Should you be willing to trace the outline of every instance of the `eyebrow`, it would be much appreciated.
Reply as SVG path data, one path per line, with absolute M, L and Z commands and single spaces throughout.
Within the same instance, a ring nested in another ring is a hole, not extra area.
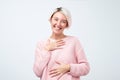
M 63 19 L 61 20 L 67 21 L 67 19 Z M 57 17 L 52 17 L 55 18 L 59 18 Z

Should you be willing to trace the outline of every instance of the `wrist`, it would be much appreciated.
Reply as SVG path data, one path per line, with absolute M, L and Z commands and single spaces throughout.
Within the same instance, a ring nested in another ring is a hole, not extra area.
M 70 66 L 71 65 L 67 64 L 67 71 L 70 72 Z
M 49 47 L 47 46 L 46 45 L 45 50 L 50 51 Z

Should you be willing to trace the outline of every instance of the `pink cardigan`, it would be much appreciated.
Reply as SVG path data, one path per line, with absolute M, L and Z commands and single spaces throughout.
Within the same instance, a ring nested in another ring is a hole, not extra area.
M 44 49 L 45 43 L 46 45 L 47 40 L 45 41 L 41 41 L 37 43 L 37 45 L 35 53 L 35 59 L 34 63 L 33 70 L 36 75 L 36 76 L 40 78 L 40 80 L 80 80 L 80 76 L 87 75 L 90 69 L 89 64 L 87 60 L 83 49 L 81 45 L 79 40 L 75 37 L 71 36 L 68 36 L 62 39 L 65 41 L 65 45 L 63 46 L 62 47 L 62 48 L 54 50 L 55 51 L 47 51 Z M 58 62 L 67 63 L 65 64 L 70 64 L 70 72 L 67 73 L 63 75 L 61 75 L 54 77 L 50 77 L 49 72 L 49 70 L 59 65 L 55 62 L 57 61 Z

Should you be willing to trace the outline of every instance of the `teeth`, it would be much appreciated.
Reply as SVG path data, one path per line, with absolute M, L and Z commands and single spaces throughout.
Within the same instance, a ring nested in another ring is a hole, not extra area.
M 59 29 L 62 29 L 57 27 L 56 29 L 61 30 Z

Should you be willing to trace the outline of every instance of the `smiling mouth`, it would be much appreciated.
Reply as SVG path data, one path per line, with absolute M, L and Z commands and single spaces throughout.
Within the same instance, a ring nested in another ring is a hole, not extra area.
M 56 30 L 61 30 L 63 28 L 59 27 L 55 27 Z

